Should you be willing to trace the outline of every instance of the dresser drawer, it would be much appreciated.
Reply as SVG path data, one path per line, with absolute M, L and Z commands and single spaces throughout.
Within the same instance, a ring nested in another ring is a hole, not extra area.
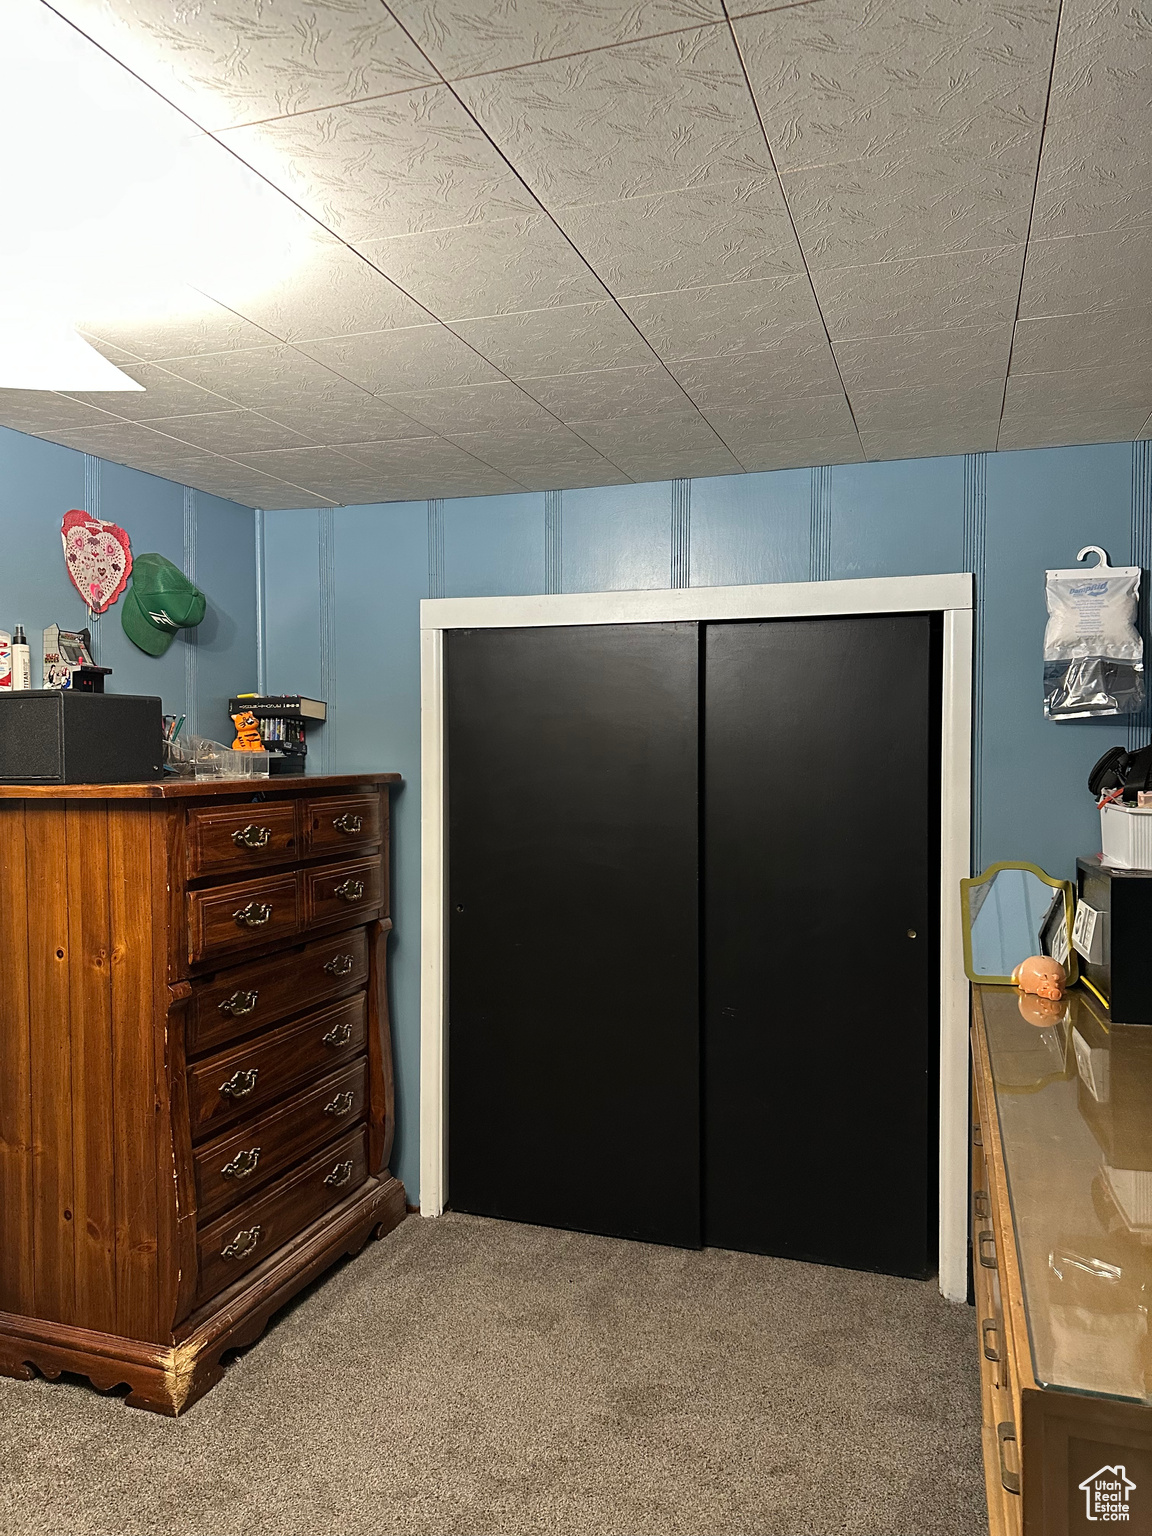
M 290 873 L 187 893 L 189 960 L 194 963 L 265 944 L 295 934 L 300 927 L 298 874 Z
M 187 813 L 186 832 L 187 870 L 190 878 L 244 870 L 271 863 L 287 863 L 295 860 L 299 853 L 295 804 L 290 801 L 248 804 L 217 809 L 213 808 L 192 809 Z
M 200 1224 L 281 1176 L 327 1141 L 352 1129 L 365 1116 L 368 1062 L 363 1058 L 240 1128 L 203 1146 L 194 1156 Z
M 242 1045 L 205 1060 L 188 1068 L 189 1108 L 193 1140 L 201 1139 L 241 1116 L 246 1117 L 364 1051 L 366 1041 L 366 995 L 362 993 L 317 1011 L 298 1023 L 283 1026 Z
M 362 911 L 367 915 L 375 916 L 382 903 L 382 867 L 380 857 L 373 856 L 310 868 L 302 871 L 304 920 L 308 927 L 344 918 Z
M 309 853 L 323 853 L 364 843 L 378 843 L 381 839 L 381 800 L 378 795 L 350 796 L 312 799 L 304 801 L 302 822 L 305 850 Z
M 299 949 L 229 968 L 204 981 L 193 983 L 193 995 L 187 1010 L 186 1053 L 190 1058 L 220 1047 L 324 1000 L 360 989 L 366 984 L 369 970 L 367 935 L 365 929 L 355 929 L 337 936 L 313 941 Z
M 199 1232 L 199 1297 L 200 1301 L 221 1291 L 273 1253 L 327 1211 L 354 1193 L 367 1177 L 366 1134 L 362 1127 L 349 1136 L 329 1146 L 299 1169 Z

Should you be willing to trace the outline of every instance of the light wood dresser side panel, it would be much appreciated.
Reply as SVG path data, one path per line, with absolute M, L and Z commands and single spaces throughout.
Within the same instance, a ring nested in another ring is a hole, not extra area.
M 36 1308 L 38 1316 L 66 1323 L 75 1322 L 75 1241 L 72 1126 L 71 1014 L 66 831 L 64 804 L 28 801 L 25 805 L 27 884 L 23 899 L 28 909 L 28 937 L 33 1165 L 33 1249 L 36 1277 Z
M 71 1023 L 76 1324 L 85 1328 L 112 1334 L 116 1329 L 116 1222 L 112 1172 L 115 1161 L 112 1019 L 112 957 L 106 805 L 97 801 L 69 801 L 62 808 L 65 818 Z
M 15 801 L 0 805 L 0 910 L 4 915 L 6 952 L 0 970 L 0 1311 L 28 1315 L 36 1310 L 32 1239 L 33 1213 L 30 1024 L 28 960 L 28 887 L 25 864 L 25 819 L 23 802 Z
M 154 966 L 163 964 L 163 950 L 154 955 L 152 876 L 150 856 L 150 808 L 147 804 L 108 802 L 108 880 L 112 941 L 112 1063 L 115 1111 L 114 1192 L 116 1217 L 117 1333 L 141 1341 L 159 1338 L 157 1146 L 158 1122 L 155 1069 Z

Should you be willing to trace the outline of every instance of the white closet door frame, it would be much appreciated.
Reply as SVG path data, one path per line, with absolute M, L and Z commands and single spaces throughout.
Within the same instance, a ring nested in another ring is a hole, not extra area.
M 447 959 L 443 634 L 454 629 L 713 621 L 912 612 L 943 613 L 940 894 L 939 1279 L 941 1294 L 959 1302 L 967 1295 L 968 1185 L 968 987 L 962 957 L 959 880 L 970 874 L 973 580 L 969 572 L 932 575 L 781 584 L 618 592 L 424 600 L 421 605 L 422 824 L 420 1206 L 422 1216 L 440 1216 L 448 1197 L 445 1046 Z

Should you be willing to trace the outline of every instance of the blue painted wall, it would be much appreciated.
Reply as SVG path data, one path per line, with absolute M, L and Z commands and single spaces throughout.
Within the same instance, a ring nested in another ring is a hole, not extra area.
M 39 686 L 43 628 L 54 622 L 69 630 L 85 627 L 84 604 L 65 573 L 59 527 L 65 511 L 80 507 L 127 529 L 134 553 L 159 552 L 184 569 L 205 593 L 209 603 L 204 621 L 195 632 L 182 632 L 162 658 L 151 658 L 133 646 L 121 630 L 119 601 L 92 625 L 98 661 L 114 669 L 106 687 L 118 693 L 160 694 L 165 712 L 189 715 L 186 731 L 193 727 L 217 739 L 231 739 L 226 707 L 229 694 L 256 687 L 256 547 L 253 510 L 196 490 L 0 427 L 0 628 L 10 631 L 22 623 L 31 648 L 33 686 Z
M 1058 875 L 1070 874 L 1077 854 L 1098 848 L 1098 818 L 1085 786 L 1087 770 L 1107 744 L 1148 740 L 1148 714 L 1139 722 L 1044 722 L 1041 701 L 1041 643 L 1045 617 L 1043 573 L 1047 566 L 1071 564 L 1084 543 L 1103 543 L 1114 562 L 1152 563 L 1152 444 L 1119 444 L 838 467 L 576 491 L 264 514 L 268 686 L 280 692 L 325 688 L 333 713 L 314 764 L 339 771 L 381 767 L 401 771 L 407 783 L 395 806 L 395 933 L 392 976 L 398 1099 L 397 1171 L 413 1200 L 418 1198 L 419 675 L 418 604 L 423 597 L 729 584 L 973 570 L 978 586 L 974 854 L 978 868 L 997 858 L 1028 858 Z

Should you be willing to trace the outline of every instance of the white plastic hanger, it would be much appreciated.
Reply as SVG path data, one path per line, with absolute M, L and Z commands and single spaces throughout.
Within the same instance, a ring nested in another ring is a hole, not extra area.
M 1078 553 L 1077 560 L 1082 563 L 1091 553 L 1099 557 L 1097 563 L 1084 568 L 1080 567 L 1047 571 L 1046 575 L 1061 578 L 1075 578 L 1089 573 L 1122 577 L 1132 577 L 1140 574 L 1140 567 L 1115 567 L 1110 565 L 1108 555 L 1105 549 L 1096 545 L 1084 546 Z

